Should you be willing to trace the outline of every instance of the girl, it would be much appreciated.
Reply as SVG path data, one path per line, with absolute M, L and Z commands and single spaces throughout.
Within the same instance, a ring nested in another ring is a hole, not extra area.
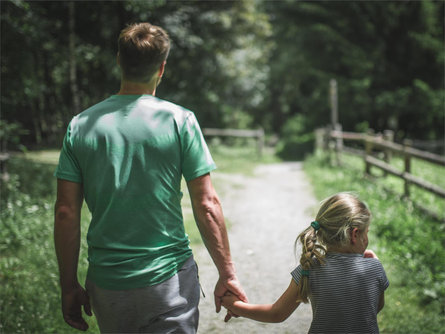
M 232 314 L 264 322 L 281 322 L 288 318 L 301 302 L 306 303 L 310 300 L 313 313 L 313 318 L 309 333 L 379 333 L 376 314 L 384 307 L 384 291 L 389 285 L 385 272 L 376 255 L 370 250 L 366 251 L 368 244 L 368 233 L 371 214 L 366 205 L 351 193 L 339 193 L 323 201 L 315 221 L 298 236 L 296 243 L 301 242 L 302 252 L 299 266 L 291 273 L 292 279 L 288 288 L 274 304 L 258 305 L 244 303 L 230 293 L 222 298 L 222 303 Z

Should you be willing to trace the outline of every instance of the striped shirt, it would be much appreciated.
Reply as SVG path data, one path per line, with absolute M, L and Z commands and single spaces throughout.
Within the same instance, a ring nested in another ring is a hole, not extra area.
M 343 334 L 374 333 L 379 333 L 377 321 L 377 315 L 380 295 L 384 292 L 389 285 L 384 269 L 379 260 L 374 258 L 364 258 L 362 254 L 336 253 L 327 253 L 325 264 L 311 269 L 309 274 L 310 292 L 309 297 L 313 313 L 313 318 L 309 333 L 339 333 Z M 300 281 L 302 266 L 298 266 L 291 274 L 297 285 Z

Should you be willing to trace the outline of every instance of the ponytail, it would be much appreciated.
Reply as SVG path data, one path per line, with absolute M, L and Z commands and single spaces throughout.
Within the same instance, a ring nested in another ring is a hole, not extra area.
M 321 244 L 315 227 L 310 226 L 299 235 L 296 242 L 300 241 L 302 248 L 302 253 L 300 258 L 300 262 L 302 269 L 302 274 L 301 278 L 299 282 L 299 294 L 300 300 L 304 303 L 308 303 L 309 290 L 309 283 L 308 274 L 309 270 L 313 268 L 316 264 L 323 264 L 326 251 L 326 248 Z

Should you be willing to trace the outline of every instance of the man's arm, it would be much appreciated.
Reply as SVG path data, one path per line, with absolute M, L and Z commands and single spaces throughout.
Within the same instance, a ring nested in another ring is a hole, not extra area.
M 86 313 L 91 316 L 91 311 L 88 296 L 86 292 L 80 285 L 77 278 L 77 270 L 80 245 L 80 216 L 83 199 L 83 190 L 81 184 L 59 179 L 58 178 L 57 189 L 57 198 L 55 206 L 54 239 L 57 258 L 59 267 L 60 281 L 62 293 L 62 310 L 65 321 L 71 326 L 80 330 L 87 330 L 88 326 L 82 316 L 81 306 L 83 305 Z
M 195 219 L 202 238 L 218 270 L 219 274 L 219 279 L 214 290 L 216 312 L 219 312 L 221 308 L 221 299 L 224 294 L 229 291 L 236 295 L 242 300 L 247 302 L 247 298 L 236 276 L 234 264 L 231 258 L 229 242 L 220 202 L 211 182 L 210 174 L 207 174 L 192 180 L 187 183 L 191 199 Z

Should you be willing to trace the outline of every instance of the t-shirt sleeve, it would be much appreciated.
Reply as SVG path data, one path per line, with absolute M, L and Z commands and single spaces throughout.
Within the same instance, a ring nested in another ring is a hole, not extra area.
M 203 175 L 217 168 L 212 158 L 209 150 L 203 136 L 197 120 L 194 114 L 190 112 L 180 132 L 181 138 L 182 160 L 182 172 L 186 181 L 189 181 Z
M 291 272 L 291 275 L 296 284 L 298 285 L 300 280 L 301 280 L 302 274 L 302 266 L 300 265 Z
M 64 138 L 62 148 L 59 159 L 58 165 L 54 174 L 57 178 L 66 180 L 78 183 L 82 183 L 82 175 L 80 167 L 78 161 L 75 156 L 73 150 L 71 134 L 71 123 L 70 123 Z
M 380 278 L 379 276 L 381 292 L 385 291 L 389 286 L 389 281 L 386 275 L 386 273 L 383 267 L 383 266 L 379 261 L 380 267 Z

